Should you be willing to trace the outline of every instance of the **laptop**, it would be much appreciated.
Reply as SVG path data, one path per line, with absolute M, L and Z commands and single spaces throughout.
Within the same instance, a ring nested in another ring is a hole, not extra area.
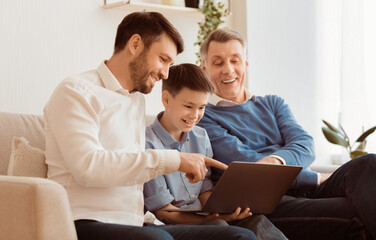
M 165 211 L 174 212 L 209 213 L 233 213 L 237 207 L 244 209 L 248 206 L 253 214 L 269 214 L 273 212 L 282 197 L 286 192 L 302 169 L 302 167 L 295 166 L 242 162 L 233 161 L 230 164 L 217 183 L 207 201 L 201 209 L 164 209 Z

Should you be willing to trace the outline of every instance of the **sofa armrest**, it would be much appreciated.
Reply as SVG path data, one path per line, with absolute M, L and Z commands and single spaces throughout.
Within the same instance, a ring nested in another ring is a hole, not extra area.
M 45 240 L 49 239 L 60 240 L 73 240 L 77 238 L 73 220 L 66 191 L 61 185 L 48 179 L 29 177 L 0 176 L 0 224 L 1 228 L 0 235 L 0 239 L 20 239 Z

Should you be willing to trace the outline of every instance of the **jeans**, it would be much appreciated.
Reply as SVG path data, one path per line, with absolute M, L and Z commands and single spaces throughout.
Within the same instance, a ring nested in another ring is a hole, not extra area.
M 104 223 L 92 220 L 76 220 L 75 224 L 78 237 L 79 240 L 147 240 L 171 240 L 175 239 L 186 240 L 229 240 L 233 239 L 240 240 L 255 240 L 257 239 L 253 232 L 244 228 L 233 226 L 196 225 L 161 225 L 163 226 L 151 225 L 142 227 L 116 224 Z
M 285 195 L 273 213 L 267 216 L 289 239 L 366 239 L 376 239 L 376 155 L 374 154 L 367 154 L 354 159 L 343 165 L 332 174 L 331 177 L 315 189 L 309 191 L 295 192 L 291 196 Z
M 235 226 L 246 228 L 250 230 L 256 235 L 257 239 L 264 240 L 287 240 L 286 236 L 276 227 L 267 219 L 265 215 L 254 215 L 249 217 L 239 220 L 230 221 L 229 224 Z
M 194 224 L 197 225 L 222 225 L 226 226 L 230 225 L 245 228 L 251 230 L 259 240 L 287 240 L 286 236 L 276 227 L 275 227 L 265 215 L 253 215 L 240 220 L 234 220 L 227 223 L 225 220 L 219 219 L 215 219 L 215 218 L 202 221 Z

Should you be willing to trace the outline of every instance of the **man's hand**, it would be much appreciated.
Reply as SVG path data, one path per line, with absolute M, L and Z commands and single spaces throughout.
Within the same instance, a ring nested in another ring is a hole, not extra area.
M 260 163 L 273 164 L 282 165 L 282 162 L 278 159 L 274 157 L 269 156 L 265 157 L 262 159 L 256 162 Z
M 209 215 L 209 217 L 213 218 L 213 217 L 225 220 L 227 222 L 235 220 L 240 220 L 253 215 L 252 214 L 250 211 L 250 208 L 245 208 L 241 213 L 241 209 L 239 206 L 233 213 L 229 214 L 217 214 L 219 213 Z
M 189 182 L 194 183 L 200 181 L 204 179 L 207 172 L 208 171 L 206 167 L 207 166 L 215 167 L 223 170 L 227 169 L 227 165 L 224 164 L 211 158 L 205 157 L 204 155 L 195 153 L 188 153 L 180 152 L 180 164 L 179 171 L 184 172 L 185 172 Z

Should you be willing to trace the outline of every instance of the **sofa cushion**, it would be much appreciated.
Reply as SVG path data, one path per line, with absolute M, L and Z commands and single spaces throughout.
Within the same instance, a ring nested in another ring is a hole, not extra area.
M 44 151 L 33 147 L 28 144 L 29 142 L 24 138 L 14 137 L 12 143 L 12 150 L 9 164 L 8 169 L 8 175 L 13 176 L 19 176 L 36 177 L 47 178 L 47 166 L 45 162 L 45 155 Z
M 0 175 L 7 175 L 8 165 L 10 159 L 12 144 L 12 140 L 14 136 L 23 136 L 30 141 L 30 145 L 34 147 L 38 148 L 44 151 L 45 149 L 45 143 L 44 126 L 43 117 L 40 115 L 23 114 L 15 113 L 10 113 L 0 112 Z

